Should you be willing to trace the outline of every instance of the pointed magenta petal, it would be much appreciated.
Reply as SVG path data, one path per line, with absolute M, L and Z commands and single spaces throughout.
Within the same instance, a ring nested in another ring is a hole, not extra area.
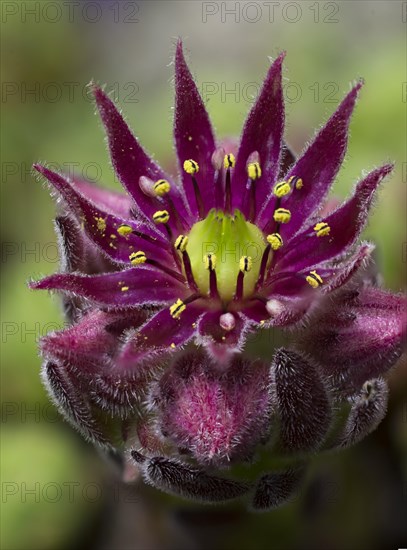
M 45 177 L 62 196 L 80 222 L 84 224 L 84 229 L 91 240 L 109 257 L 116 262 L 130 264 L 129 256 L 132 252 L 143 251 L 149 259 L 153 259 L 168 264 L 172 264 L 172 256 L 168 250 L 168 242 L 158 235 L 153 228 L 144 223 L 127 220 L 116 216 L 103 209 L 98 208 L 77 190 L 76 186 L 72 185 L 68 179 L 40 165 L 35 165 L 36 170 Z M 118 232 L 118 228 L 123 225 L 129 225 L 134 231 L 131 235 L 122 236 Z
M 284 124 L 284 104 L 282 86 L 282 63 L 286 53 L 281 53 L 270 67 L 262 88 L 259 95 L 246 120 L 243 131 L 234 169 L 232 175 L 232 194 L 233 202 L 232 206 L 241 210 L 246 214 L 248 213 L 248 205 L 244 198 L 248 179 L 246 166 L 249 156 L 256 150 L 259 154 L 262 173 L 261 178 L 255 182 L 256 188 L 256 194 L 257 214 L 259 212 L 271 190 L 273 185 L 278 177 Z
M 277 269 L 301 271 L 311 266 L 315 266 L 342 254 L 355 243 L 366 223 L 370 208 L 373 202 L 377 188 L 384 178 L 389 175 L 394 167 L 388 164 L 374 170 L 359 182 L 352 197 L 330 215 L 322 220 L 330 226 L 330 234 L 323 237 L 318 237 L 313 229 L 315 222 L 291 241 L 286 250 L 280 249 L 280 256 L 276 263 Z
M 327 194 L 342 163 L 347 147 L 349 122 L 354 108 L 358 93 L 363 83 L 359 82 L 349 93 L 335 112 L 292 167 L 286 176 L 286 180 L 295 175 L 303 180 L 303 186 L 300 190 L 294 189 L 291 194 L 281 200 L 281 206 L 291 211 L 291 221 L 281 227 L 281 234 L 286 242 L 302 227 L 311 214 L 315 213 Z M 260 226 L 268 230 L 270 225 L 276 205 L 276 197 L 271 196 L 261 213 L 258 221 Z
M 281 271 L 274 274 L 268 279 L 264 291 L 264 293 L 268 298 L 274 296 L 294 297 L 295 298 L 302 294 L 307 288 L 307 284 L 304 277 L 298 273 L 290 271 Z
M 117 368 L 122 371 L 131 370 L 139 361 L 164 354 L 168 354 L 177 352 L 194 337 L 197 331 L 197 324 L 200 317 L 203 313 L 202 303 L 197 302 L 192 304 L 188 304 L 185 310 L 178 319 L 174 319 L 170 314 L 169 307 L 164 308 L 152 317 L 134 334 L 130 337 L 123 347 L 120 354 L 117 359 L 116 364 Z M 173 303 L 177 298 L 176 292 L 173 296 Z
M 52 290 L 62 290 L 83 297 L 101 304 L 116 307 L 129 307 L 143 305 L 155 305 L 164 304 L 174 299 L 185 288 L 170 276 L 150 266 L 141 265 L 127 270 L 106 274 L 101 274 L 90 276 L 75 274 L 55 274 L 30 284 L 31 289 Z
M 101 118 L 106 129 L 111 157 L 113 166 L 120 181 L 135 201 L 137 210 L 150 221 L 155 211 L 163 209 L 163 202 L 144 193 L 139 184 L 140 177 L 147 177 L 154 181 L 164 179 L 171 182 L 168 177 L 163 171 L 144 151 L 132 133 L 115 105 L 101 89 L 95 86 L 93 91 Z M 181 215 L 186 215 L 183 199 L 178 187 L 172 182 L 170 194 L 172 201 Z
M 54 223 L 59 252 L 60 262 L 60 270 L 67 273 L 77 271 L 86 274 L 115 271 L 118 265 L 108 259 L 86 236 L 73 216 L 67 215 L 61 215 L 56 218 Z M 70 296 L 66 295 L 61 298 L 64 315 L 68 322 L 75 322 L 80 318 L 82 310 L 87 308 L 86 301 L 78 296 Z
M 96 205 L 99 209 L 106 210 L 119 217 L 127 219 L 131 217 L 131 211 L 134 206 L 128 195 L 116 192 L 102 187 L 92 182 L 90 182 L 76 176 L 73 176 L 72 181 L 72 185 L 89 201 Z
M 322 293 L 328 293 L 339 288 L 348 282 L 361 268 L 365 268 L 370 259 L 375 247 L 370 243 L 363 243 L 349 259 L 333 270 L 333 274 L 331 274 L 328 283 L 322 287 Z
M 196 175 L 206 213 L 215 206 L 215 187 L 214 180 L 215 174 L 211 159 L 216 147 L 210 120 L 203 102 L 184 57 L 181 41 L 178 41 L 175 58 L 175 100 L 174 133 L 175 143 L 182 176 L 183 185 L 190 208 L 193 213 L 197 214 L 197 204 L 191 178 L 183 169 L 184 161 L 191 159 L 198 163 L 199 171 Z

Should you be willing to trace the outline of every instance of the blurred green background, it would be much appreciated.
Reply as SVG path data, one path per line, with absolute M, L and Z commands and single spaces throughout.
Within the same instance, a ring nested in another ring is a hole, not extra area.
M 2 367 L 1 546 L 3 550 L 77 548 L 199 548 L 198 539 L 213 548 L 321 548 L 325 549 L 406 547 L 407 487 L 406 475 L 407 377 L 405 363 L 392 373 L 389 414 L 375 434 L 353 450 L 318 460 L 299 499 L 279 511 L 250 517 L 241 509 L 187 507 L 142 488 L 135 498 L 111 476 L 103 458 L 62 421 L 48 400 L 39 378 L 40 361 L 36 349 L 37 337 L 64 325 L 56 298 L 26 290 L 26 279 L 55 271 L 58 267 L 53 226 L 54 206 L 48 194 L 29 172 L 33 162 L 45 161 L 60 169 L 72 170 L 113 188 L 120 188 L 110 168 L 101 126 L 86 92 L 86 85 L 92 78 L 113 93 L 140 141 L 162 164 L 173 169 L 172 123 L 173 79 L 172 55 L 177 37 L 181 35 L 219 137 L 237 135 L 271 57 L 284 49 L 288 52 L 285 65 L 287 117 L 286 141 L 298 152 L 329 115 L 354 80 L 362 76 L 366 82 L 353 121 L 348 157 L 333 191 L 344 198 L 363 169 L 370 169 L 390 159 L 396 161 L 395 173 L 383 189 L 365 235 L 377 243 L 378 259 L 386 286 L 398 291 L 406 288 L 406 189 L 407 185 L 406 124 L 406 2 L 391 1 L 329 2 L 206 2 L 192 1 L 111 2 L 3 1 L 2 5 L 2 164 L 2 228 Z

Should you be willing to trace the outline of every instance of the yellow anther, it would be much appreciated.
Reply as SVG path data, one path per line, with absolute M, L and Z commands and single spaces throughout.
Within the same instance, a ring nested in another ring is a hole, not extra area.
M 117 232 L 120 236 L 126 237 L 132 233 L 133 231 L 133 230 L 130 226 L 126 225 L 122 225 L 118 227 Z
M 168 193 L 169 192 L 171 187 L 169 182 L 167 180 L 161 179 L 154 183 L 153 188 L 154 191 L 157 196 L 161 197 Z
M 175 343 L 171 343 L 170 347 L 173 349 L 177 348 L 176 347 L 176 344 Z
M 174 245 L 175 249 L 181 252 L 184 252 L 186 249 L 188 242 L 188 236 L 180 235 L 179 235 L 175 241 Z
M 130 254 L 129 258 L 130 260 L 132 265 L 134 265 L 141 264 L 146 262 L 147 258 L 144 252 L 142 251 L 138 251 Z
M 235 160 L 235 156 L 232 154 L 228 154 L 224 156 L 224 168 L 226 169 L 230 168 L 234 168 L 236 162 Z
M 313 228 L 316 233 L 317 236 L 320 237 L 326 236 L 330 234 L 330 226 L 325 222 L 319 222 Z
M 287 223 L 290 221 L 291 217 L 291 213 L 289 210 L 282 208 L 278 208 L 274 213 L 273 217 L 276 222 L 283 223 Z
M 189 174 L 192 175 L 198 172 L 199 170 L 199 166 L 197 162 L 191 159 L 187 160 L 186 160 L 183 165 L 184 171 Z
M 247 170 L 248 176 L 251 180 L 255 180 L 261 177 L 262 173 L 259 162 L 252 162 L 247 165 Z
M 276 184 L 273 190 L 275 197 L 276 195 L 279 199 L 280 198 L 290 193 L 291 189 L 290 184 L 287 182 L 283 181 L 281 182 Z
M 272 250 L 277 250 L 283 246 L 283 240 L 280 234 L 278 233 L 274 233 L 267 236 L 267 241 L 271 246 Z
M 248 256 L 242 256 L 240 259 L 239 263 L 239 267 L 240 271 L 244 272 L 248 272 L 251 270 L 252 266 L 252 258 Z
M 306 281 L 310 284 L 311 287 L 316 288 L 320 286 L 323 282 L 323 280 L 320 276 L 316 271 L 311 271 L 309 275 L 306 277 Z
M 127 286 L 122 286 L 121 289 L 122 292 L 127 292 L 129 289 L 129 287 Z
M 290 184 L 292 183 L 294 184 L 296 189 L 298 190 L 302 188 L 303 187 L 303 183 L 302 179 L 297 177 L 298 176 L 292 176 L 288 179 L 288 183 Z
M 203 257 L 205 268 L 205 269 L 210 270 L 214 270 L 216 267 L 216 262 L 217 260 L 216 255 L 212 254 L 208 254 Z
M 186 310 L 186 306 L 184 303 L 181 299 L 179 299 L 169 308 L 171 316 L 175 319 L 177 319 L 181 316 L 182 312 Z
M 152 217 L 154 222 L 158 224 L 159 223 L 167 223 L 169 220 L 169 216 L 170 218 L 168 211 L 164 210 L 162 211 L 158 211 L 154 213 Z

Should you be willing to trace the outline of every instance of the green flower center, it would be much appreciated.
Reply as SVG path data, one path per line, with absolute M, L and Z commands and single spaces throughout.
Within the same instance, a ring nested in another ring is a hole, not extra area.
M 247 221 L 244 216 L 238 209 L 232 215 L 219 210 L 212 209 L 205 219 L 194 224 L 188 236 L 188 242 L 187 249 L 195 281 L 201 293 L 207 295 L 210 289 L 210 282 L 209 271 L 215 268 L 218 293 L 221 299 L 226 302 L 231 300 L 235 293 L 239 273 L 244 269 L 244 276 L 243 297 L 248 297 L 253 293 L 259 274 L 262 257 L 267 244 L 264 235 L 258 227 Z

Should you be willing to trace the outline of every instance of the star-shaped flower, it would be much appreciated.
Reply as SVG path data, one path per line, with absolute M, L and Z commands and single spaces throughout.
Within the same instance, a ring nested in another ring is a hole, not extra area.
M 283 141 L 284 113 L 282 82 L 283 53 L 270 66 L 262 88 L 246 120 L 238 146 L 216 142 L 206 109 L 188 67 L 179 41 L 175 56 L 175 142 L 180 171 L 179 180 L 172 179 L 146 154 L 109 97 L 98 87 L 91 85 L 107 135 L 113 167 L 127 194 L 110 192 L 77 178 L 69 178 L 38 164 L 34 168 L 51 183 L 62 210 L 56 221 L 62 257 L 61 272 L 29 284 L 31 288 L 61 291 L 70 327 L 42 338 L 45 384 L 65 415 L 87 438 L 106 447 L 117 447 L 106 425 L 99 420 L 101 410 L 121 421 L 121 447 L 140 446 L 132 454 L 146 481 L 166 491 L 210 501 L 229 500 L 253 490 L 252 506 L 257 509 L 270 508 L 284 501 L 301 479 L 302 467 L 265 475 L 254 484 L 211 476 L 204 468 L 223 468 L 250 457 L 267 441 L 277 418 L 277 449 L 291 454 L 354 444 L 376 427 L 386 411 L 387 388 L 382 376 L 402 354 L 406 331 L 405 298 L 376 289 L 363 270 L 374 248 L 371 243 L 358 243 L 378 186 L 393 168 L 389 163 L 373 170 L 358 181 L 350 198 L 335 208 L 326 197 L 345 156 L 350 119 L 362 84 L 358 82 L 296 160 Z M 239 356 L 252 332 L 277 328 L 306 328 L 296 340 L 296 349 L 279 349 L 268 362 Z M 337 409 L 348 399 L 353 403 L 346 425 L 334 442 L 327 442 Z M 194 467 L 179 460 L 185 453 L 200 466 Z M 182 352 L 187 343 L 193 351 Z
M 52 184 L 82 228 L 89 243 L 116 268 L 91 274 L 79 272 L 57 274 L 32 284 L 33 288 L 64 291 L 89 300 L 105 309 L 122 309 L 124 317 L 135 308 L 150 307 L 155 312 L 127 341 L 116 361 L 125 369 L 133 367 L 139 359 L 157 349 L 177 350 L 191 340 L 204 344 L 218 360 L 228 360 L 233 352 L 242 349 L 247 334 L 263 327 L 292 325 L 302 319 L 323 294 L 330 293 L 345 283 L 372 251 L 370 245 L 355 246 L 365 223 L 377 187 L 393 167 L 388 164 L 374 170 L 358 183 L 350 199 L 332 212 L 322 210 L 328 192 L 345 155 L 349 122 L 361 84 L 356 84 L 300 157 L 295 162 L 283 144 L 284 112 L 282 84 L 283 53 L 272 63 L 258 98 L 247 118 L 237 152 L 217 145 L 205 107 L 185 61 L 179 41 L 175 58 L 176 91 L 174 136 L 181 173 L 179 181 L 174 181 L 145 153 L 110 99 L 97 87 L 93 87 L 97 105 L 106 129 L 113 166 L 129 197 L 120 196 L 65 177 L 36 164 L 36 168 Z

